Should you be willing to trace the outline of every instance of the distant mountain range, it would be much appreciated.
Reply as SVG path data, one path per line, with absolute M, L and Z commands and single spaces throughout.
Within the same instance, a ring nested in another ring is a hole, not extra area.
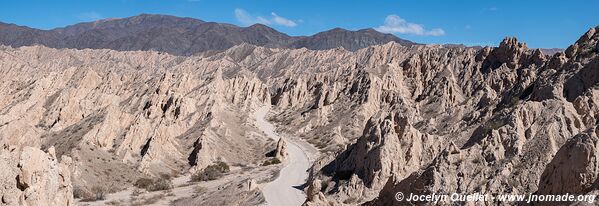
M 190 55 L 209 50 L 224 50 L 243 43 L 274 48 L 305 48 L 313 50 L 322 50 L 340 47 L 353 51 L 373 45 L 396 42 L 402 45 L 415 45 L 416 43 L 402 39 L 390 34 L 381 33 L 372 29 L 365 29 L 353 31 L 338 28 L 318 33 L 311 36 L 289 36 L 265 25 L 257 24 L 247 27 L 239 27 L 231 24 L 207 22 L 196 19 L 162 15 L 141 14 L 141 15 L 126 18 L 106 19 L 93 22 L 81 23 L 65 27 L 48 30 L 41 30 L 12 24 L 0 23 L 0 44 L 16 47 L 38 44 L 54 48 L 75 48 L 110 49 L 123 51 L 138 50 L 152 50 L 165 52 L 176 55 Z

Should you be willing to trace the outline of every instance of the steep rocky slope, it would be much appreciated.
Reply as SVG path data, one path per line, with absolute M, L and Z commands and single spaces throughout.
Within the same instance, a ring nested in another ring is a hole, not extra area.
M 151 51 L 119 51 L 100 49 L 54 49 L 38 46 L 0 49 L 0 144 L 11 150 L 11 165 L 32 147 L 46 151 L 58 162 L 70 164 L 74 189 L 87 190 L 100 183 L 116 191 L 129 186 L 138 178 L 165 174 L 176 175 L 204 168 L 219 160 L 238 168 L 258 167 L 267 159 L 266 154 L 277 150 L 277 143 L 267 138 L 256 128 L 250 115 L 259 107 L 271 103 L 270 121 L 276 124 L 280 132 L 300 137 L 320 148 L 324 156 L 313 165 L 307 185 L 308 205 L 337 204 L 401 204 L 394 200 L 394 192 L 431 193 L 463 192 L 468 193 L 548 193 L 557 192 L 596 193 L 595 133 L 597 112 L 596 97 L 599 34 L 592 29 L 563 53 L 547 56 L 539 50 L 532 50 L 514 38 L 505 38 L 498 47 L 481 49 L 432 45 L 404 46 L 394 42 L 353 51 L 342 49 L 321 50 L 272 48 L 241 44 L 222 51 L 211 51 L 188 57 L 175 56 Z M 18 173 L 13 172 L 3 178 L 12 192 L 17 185 L 9 186 Z M 251 190 L 252 201 L 260 201 L 261 197 Z M 579 174 L 571 180 L 563 180 L 572 172 Z M 561 187 L 564 181 L 573 183 Z
M 243 112 L 268 101 L 269 95 L 265 86 L 253 76 L 240 74 L 234 77 L 223 77 L 221 66 L 234 65 L 226 60 L 218 61 L 188 61 L 182 58 L 150 52 L 138 52 L 124 53 L 106 50 L 57 50 L 40 47 L 28 47 L 13 49 L 4 47 L 0 56 L 3 71 L 2 82 L 0 122 L 0 144 L 15 147 L 17 151 L 26 146 L 31 146 L 45 149 L 55 146 L 58 159 L 65 154 L 73 157 L 75 164 L 74 173 L 76 186 L 88 191 L 93 185 L 103 185 L 115 191 L 123 188 L 144 175 L 177 174 L 186 169 L 202 168 L 216 160 L 226 161 L 232 165 L 259 164 L 270 145 L 275 143 L 264 138 L 250 124 L 248 114 Z
M 391 34 L 384 34 L 372 29 L 364 29 L 356 31 L 351 31 L 339 28 L 334 29 L 318 33 L 308 37 L 299 38 L 292 43 L 291 44 L 290 48 L 306 48 L 316 50 L 323 50 L 341 47 L 348 50 L 353 51 L 370 46 L 384 44 L 390 42 L 396 42 L 402 45 L 414 45 L 413 42 L 399 38 Z
M 73 196 L 73 189 L 71 181 L 71 173 L 70 169 L 73 163 L 71 159 L 66 156 L 59 164 L 54 148 L 50 148 L 47 154 L 34 147 L 25 147 L 19 155 L 14 148 L 3 147 L 0 151 L 0 165 L 2 165 L 0 176 L 0 185 L 3 189 L 0 197 L 2 205 L 71 205 L 74 203 Z
M 405 96 L 405 101 L 381 109 L 379 114 L 372 116 L 366 125 L 360 138 L 334 158 L 324 159 L 314 166 L 311 180 L 312 196 L 307 204 L 354 204 L 369 201 L 368 205 L 409 204 L 395 201 L 395 192 L 419 194 L 475 193 L 492 194 L 526 194 L 536 192 L 540 194 L 586 194 L 596 189 L 596 174 L 594 132 L 597 125 L 595 117 L 595 71 L 597 66 L 599 34 L 592 28 L 564 53 L 558 53 L 548 59 L 537 50 L 532 51 L 514 39 L 505 39 L 498 48 L 485 48 L 474 54 L 456 50 L 453 54 L 439 57 L 439 52 L 422 54 L 404 61 L 403 72 L 416 67 L 416 73 L 407 73 L 404 82 L 413 82 L 428 78 L 434 83 L 421 91 L 411 89 L 412 96 Z
M 61 28 L 49 30 L 40 30 L 12 24 L 0 23 L 0 44 L 16 47 L 22 46 L 41 45 L 53 48 L 77 48 L 110 49 L 124 51 L 160 51 L 175 55 L 183 55 L 187 56 L 210 50 L 224 50 L 243 43 L 274 48 L 305 48 L 318 50 L 342 47 L 352 51 L 374 45 L 390 42 L 395 42 L 405 45 L 413 45 L 414 43 L 389 34 L 385 34 L 369 29 L 354 31 L 336 29 L 316 34 L 312 36 L 289 36 L 264 25 L 258 24 L 247 27 L 239 27 L 231 24 L 208 22 L 195 19 L 163 15 L 141 14 L 141 15 L 125 18 L 116 18 L 100 20 L 93 22 L 81 23 Z

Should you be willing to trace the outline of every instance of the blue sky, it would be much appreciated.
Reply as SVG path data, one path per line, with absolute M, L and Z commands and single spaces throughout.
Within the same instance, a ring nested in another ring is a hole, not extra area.
M 0 21 L 44 29 L 60 27 L 84 21 L 93 21 L 101 18 L 134 16 L 141 13 L 162 14 L 197 18 L 205 21 L 222 22 L 245 26 L 254 23 L 263 23 L 291 35 L 309 35 L 337 27 L 353 30 L 364 28 L 374 28 L 380 31 L 392 33 L 402 38 L 422 43 L 462 43 L 468 45 L 496 45 L 506 36 L 514 36 L 534 48 L 565 48 L 579 38 L 586 30 L 599 24 L 599 1 L 590 0 L 550 1 L 484 0 L 474 1 L 422 0 L 418 1 L 388 0 L 351 0 L 337 1 L 315 0 L 290 1 L 276 0 L 88 0 L 36 0 L 3 1 L 0 10 Z

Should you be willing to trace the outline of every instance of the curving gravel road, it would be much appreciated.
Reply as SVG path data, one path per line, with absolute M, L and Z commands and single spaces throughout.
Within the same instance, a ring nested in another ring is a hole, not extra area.
M 309 157 L 307 153 L 317 151 L 306 151 L 305 145 L 302 145 L 290 139 L 285 139 L 287 142 L 287 147 L 288 157 L 285 163 L 286 164 L 280 172 L 278 178 L 261 188 L 266 200 L 267 205 L 276 206 L 290 205 L 288 206 L 302 205 L 306 199 L 306 194 L 298 188 L 305 183 L 308 176 L 307 170 L 308 170 L 311 164 Z M 258 128 L 265 132 L 269 138 L 278 141 L 280 137 L 275 131 L 275 126 L 264 119 L 270 109 L 270 106 L 265 106 L 257 110 L 255 114 Z

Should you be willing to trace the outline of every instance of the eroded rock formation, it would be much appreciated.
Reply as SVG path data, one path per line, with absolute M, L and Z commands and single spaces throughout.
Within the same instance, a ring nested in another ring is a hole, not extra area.
M 26 147 L 19 151 L 14 148 L 9 149 L 5 148 L 0 151 L 0 162 L 2 166 L 0 174 L 0 195 L 2 205 L 74 205 L 73 188 L 71 181 L 71 170 L 73 162 L 70 157 L 62 157 L 62 161 L 59 162 L 53 147 L 49 148 L 47 153 L 32 147 Z
M 366 203 L 370 205 L 382 205 L 403 204 L 393 199 L 396 192 L 423 194 L 442 193 L 526 194 L 536 192 L 540 194 L 558 193 L 585 194 L 593 191 L 596 183 L 594 156 L 596 150 L 593 142 L 594 132 L 584 132 L 596 127 L 595 95 L 593 68 L 597 67 L 598 51 L 596 51 L 598 35 L 591 29 L 563 54 L 559 52 L 552 57 L 547 57 L 538 50 L 529 50 L 526 45 L 508 37 L 496 48 L 485 48 L 474 52 L 451 50 L 444 54 L 452 54 L 450 59 L 437 56 L 439 52 L 431 52 L 407 58 L 401 66 L 405 76 L 402 81 L 411 83 L 421 81 L 422 88 L 408 86 L 402 101 L 387 109 L 381 108 L 384 118 L 375 116 L 367 124 L 360 138 L 334 158 L 315 164 L 311 176 L 312 181 L 324 182 L 319 185 L 321 193 L 312 193 L 313 204 L 349 204 Z M 431 79 L 429 86 L 421 76 Z M 319 194 L 323 194 L 328 198 L 323 201 Z M 460 66 L 451 67 L 452 61 Z
M 277 143 L 277 146 L 275 152 L 275 158 L 279 159 L 280 160 L 284 160 L 286 159 L 288 155 L 286 150 L 287 146 L 286 145 L 287 143 L 281 138 L 280 138 Z
M 394 192 L 433 193 L 537 193 L 555 192 L 590 193 L 596 186 L 596 135 L 591 129 L 596 128 L 599 111 L 596 69 L 599 64 L 598 35 L 592 28 L 564 53 L 547 56 L 539 50 L 532 50 L 514 38 L 507 38 L 497 47 L 480 49 L 434 45 L 403 46 L 394 42 L 353 51 L 341 49 L 315 51 L 304 49 L 274 49 L 241 44 L 220 52 L 206 52 L 192 57 L 181 57 L 155 52 L 121 52 L 109 50 L 92 50 L 52 49 L 39 46 L 0 49 L 0 145 L 18 150 L 35 147 L 50 151 L 54 146 L 56 162 L 64 155 L 72 157 L 73 186 L 84 188 L 103 183 L 112 187 L 125 187 L 141 175 L 151 176 L 198 170 L 218 160 L 233 164 L 259 164 L 275 143 L 261 135 L 252 125 L 252 111 L 265 104 L 272 104 L 273 111 L 269 116 L 281 132 L 300 137 L 322 150 L 324 156 L 313 164 L 307 185 L 308 205 L 373 204 L 396 204 Z M 229 188 L 242 188 L 254 202 L 263 201 L 258 192 L 244 182 Z M 579 174 L 571 184 L 563 184 L 563 174 L 573 172 Z M 275 152 L 282 157 L 285 145 L 280 141 Z M 6 182 L 18 180 L 7 176 Z

